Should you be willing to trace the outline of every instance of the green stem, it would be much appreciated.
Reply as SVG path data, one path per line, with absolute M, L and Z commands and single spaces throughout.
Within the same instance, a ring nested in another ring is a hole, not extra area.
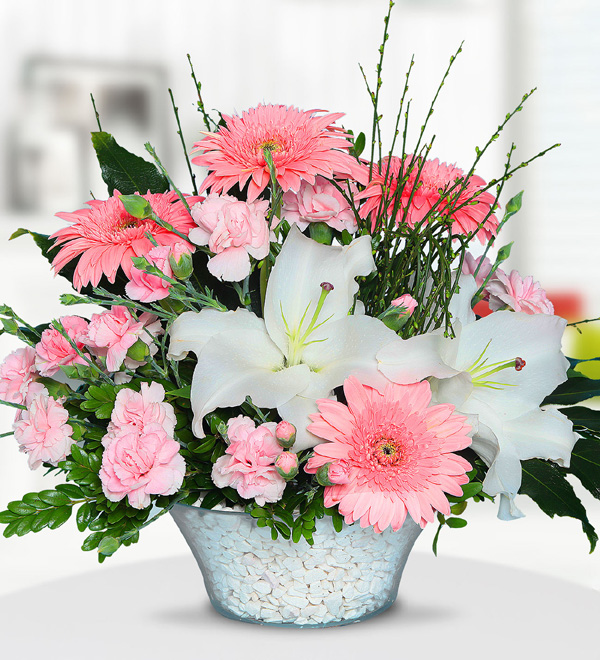
M 23 405 L 10 402 L 0 399 L 0 405 L 3 405 L 23 410 L 27 410 L 26 406 Z
M 176 107 L 173 94 L 170 87 L 168 90 L 171 100 L 178 128 L 177 132 L 180 137 L 181 142 L 183 149 L 188 169 L 192 182 L 193 189 L 194 195 L 198 194 L 196 183 L 196 179 L 195 175 L 192 170 L 191 165 L 188 154 L 183 135 L 178 112 L 178 107 Z
M 202 98 L 201 91 L 201 84 L 196 78 L 190 54 L 187 54 L 187 56 L 191 71 L 191 76 L 194 82 L 198 97 L 198 109 L 201 113 L 203 117 L 204 123 L 206 127 L 209 132 L 211 131 L 211 122 L 217 127 L 216 123 L 212 120 L 206 112 L 204 103 Z
M 90 93 L 91 100 L 93 107 L 98 127 L 99 131 L 102 132 L 102 127 L 101 127 L 99 114 L 97 110 L 94 97 L 92 93 Z
M 160 160 L 153 146 L 148 141 L 145 145 L 146 151 L 152 156 L 157 166 L 168 181 L 171 187 L 176 193 L 186 209 L 191 213 L 191 210 L 187 201 L 181 192 L 174 183 L 167 171 Z M 189 242 L 188 238 L 172 228 L 168 231 L 172 231 L 178 235 L 182 236 L 185 240 Z M 167 223 L 161 220 L 166 229 Z

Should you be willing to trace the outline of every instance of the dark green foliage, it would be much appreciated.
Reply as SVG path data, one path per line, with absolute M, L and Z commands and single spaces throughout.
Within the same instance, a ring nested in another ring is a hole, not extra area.
M 169 188 L 168 181 L 153 164 L 121 147 L 108 132 L 92 132 L 92 141 L 101 169 L 103 179 L 107 186 L 109 195 L 113 195 L 115 188 L 122 194 L 129 195 L 136 193 L 145 194 L 149 192 L 156 193 L 165 193 Z
M 553 393 L 544 400 L 543 405 L 553 404 L 558 405 L 572 405 L 596 396 L 600 396 L 600 380 L 596 380 L 588 378 L 577 373 L 574 377 L 570 377 L 556 388 Z
M 522 461 L 522 484 L 519 492 L 528 495 L 550 518 L 555 515 L 572 517 L 581 521 L 582 527 L 590 543 L 591 553 L 594 549 L 598 539 L 597 533 L 588 519 L 585 509 L 570 484 L 565 477 L 565 472 L 555 464 L 537 459 Z

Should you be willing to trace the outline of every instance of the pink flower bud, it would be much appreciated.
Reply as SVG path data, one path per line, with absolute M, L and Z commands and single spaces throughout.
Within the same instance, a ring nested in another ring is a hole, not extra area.
M 391 306 L 398 308 L 404 308 L 404 312 L 403 315 L 411 316 L 418 304 L 416 300 L 409 294 L 404 294 L 391 301 Z M 401 314 L 403 312 L 400 310 Z
M 330 464 L 328 474 L 329 480 L 334 484 L 346 484 L 350 482 L 349 474 L 350 466 L 347 461 L 341 460 Z
M 169 261 L 173 274 L 176 278 L 184 280 L 189 278 L 193 272 L 193 264 L 191 254 L 196 250 L 188 243 L 178 242 L 171 246 L 171 250 L 169 256 Z
M 324 487 L 340 484 L 345 484 L 349 483 L 349 465 L 346 461 L 340 460 L 341 461 L 328 462 L 319 467 L 315 475 L 318 483 Z
M 275 463 L 275 466 L 279 475 L 287 481 L 290 480 L 298 474 L 298 458 L 296 453 L 285 451 L 280 454 Z
M 397 332 L 403 327 L 418 305 L 415 299 L 409 294 L 404 294 L 391 301 L 390 306 L 378 317 L 389 328 Z
M 282 421 L 277 425 L 275 433 L 276 439 L 279 445 L 285 449 L 289 449 L 294 445 L 296 437 L 296 429 L 294 425 L 286 421 Z

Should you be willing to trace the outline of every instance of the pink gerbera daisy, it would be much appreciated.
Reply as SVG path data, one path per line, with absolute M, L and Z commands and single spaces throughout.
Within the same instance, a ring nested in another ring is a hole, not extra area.
M 461 485 L 469 481 L 466 473 L 471 467 L 466 460 L 452 452 L 466 448 L 472 443 L 467 434 L 471 429 L 465 417 L 454 413 L 454 406 L 447 404 L 430 406 L 431 392 L 428 382 L 406 385 L 389 384 L 383 393 L 362 384 L 353 376 L 344 382 L 344 392 L 348 405 L 327 399 L 318 400 L 319 414 L 311 415 L 313 422 L 308 428 L 315 435 L 330 441 L 316 446 L 305 470 L 314 474 L 322 465 L 342 463 L 346 477 L 345 482 L 325 487 L 324 501 L 326 508 L 336 505 L 348 524 L 360 519 L 361 527 L 372 525 L 378 534 L 391 525 L 394 532 L 403 525 L 407 512 L 421 527 L 434 520 L 434 509 L 449 515 L 450 506 L 444 492 L 458 496 L 462 495 Z
M 402 221 L 406 210 L 406 224 L 413 229 L 439 201 L 443 194 L 455 184 L 456 180 L 464 177 L 463 170 L 435 159 L 424 162 L 418 181 L 419 164 L 415 162 L 401 191 L 396 220 L 397 224 Z M 485 186 L 485 182 L 481 177 L 474 175 L 468 179 L 466 186 L 456 201 L 453 197 L 450 204 L 445 200 L 438 204 L 434 212 L 438 216 L 451 215 L 453 233 L 467 235 L 476 231 L 485 218 L 483 226 L 477 231 L 477 236 L 482 244 L 487 242 L 497 232 L 498 220 L 492 213 L 486 218 L 495 199 L 493 195 L 487 192 L 478 192 Z M 389 218 L 393 214 L 398 178 L 402 179 L 402 160 L 394 156 L 382 160 L 381 171 L 375 164 L 372 178 L 366 188 L 355 198 L 367 200 L 358 212 L 361 218 L 371 217 L 372 229 L 376 227 L 377 217 L 383 203 L 387 203 L 386 213 Z M 404 161 L 404 173 L 408 170 L 412 158 L 409 154 Z M 461 188 L 456 187 L 452 194 Z
M 276 170 L 278 182 L 284 191 L 292 190 L 298 193 L 302 179 L 314 185 L 317 174 L 331 179 L 334 175 L 361 175 L 363 169 L 347 151 L 352 145 L 346 138 L 347 134 L 333 125 L 344 113 L 317 114 L 318 110 L 303 111 L 282 105 L 261 105 L 243 112 L 241 116 L 222 116 L 227 124 L 215 133 L 211 133 L 194 145 L 194 151 L 202 153 L 191 161 L 212 171 L 202 184 L 201 192 L 209 188 L 213 193 L 226 192 L 237 183 L 242 189 L 250 179 L 247 202 L 253 202 L 269 183 L 270 175 L 263 151 L 264 147 L 270 150 Z
M 62 246 L 53 261 L 52 265 L 56 274 L 75 257 L 80 257 L 74 273 L 73 285 L 78 290 L 90 283 L 97 287 L 102 275 L 106 276 L 113 284 L 120 266 L 129 279 L 132 265 L 131 257 L 146 255 L 154 246 L 145 234 L 150 233 L 158 245 L 172 245 L 182 240 L 178 235 L 163 228 L 150 219 L 142 220 L 135 218 L 126 211 L 119 197 L 120 192 L 114 189 L 114 195 L 105 201 L 93 200 L 86 202 L 90 207 L 70 213 L 55 214 L 72 224 L 52 234 L 56 246 Z M 187 237 L 189 230 L 196 226 L 189 213 L 174 191 L 163 193 L 142 195 L 150 204 L 156 215 Z M 200 197 L 189 197 L 187 202 L 191 205 L 204 198 Z

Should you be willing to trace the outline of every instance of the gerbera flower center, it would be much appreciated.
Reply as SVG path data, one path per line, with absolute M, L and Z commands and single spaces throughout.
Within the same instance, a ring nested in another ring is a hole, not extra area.
M 283 150 L 283 145 L 278 140 L 274 139 L 269 139 L 256 145 L 255 149 L 256 153 L 262 153 L 264 149 L 268 149 L 271 153 L 275 152 L 275 153 Z
M 402 458 L 401 443 L 395 437 L 390 437 L 382 436 L 375 444 L 373 452 L 374 459 L 381 465 L 388 466 L 397 464 Z
M 138 219 L 128 214 L 123 214 L 120 219 L 115 228 L 120 231 L 135 227 L 138 225 Z

